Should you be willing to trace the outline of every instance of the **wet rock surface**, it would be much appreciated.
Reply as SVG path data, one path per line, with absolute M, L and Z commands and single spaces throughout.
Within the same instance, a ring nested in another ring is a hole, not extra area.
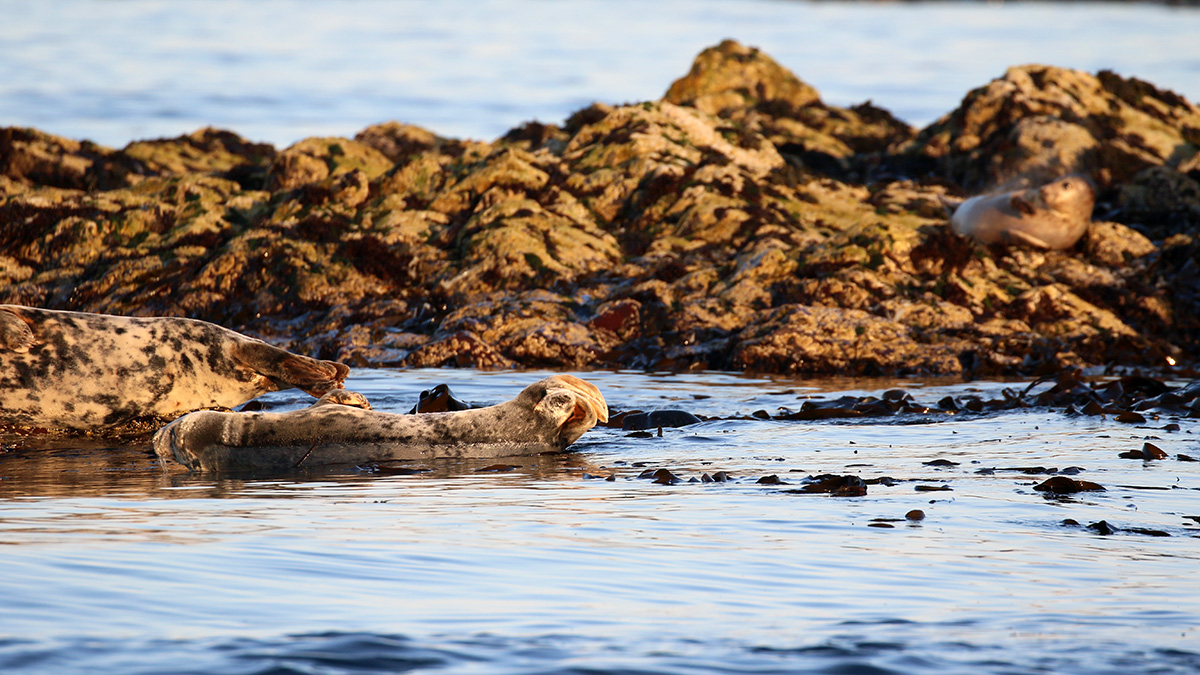
M 350 138 L 310 138 L 282 150 L 210 128 L 174 139 L 140 141 L 118 150 L 22 128 L 0 129 L 0 302 L 116 314 L 190 316 L 252 334 L 290 350 L 360 366 L 718 369 L 817 375 L 1044 375 L 1070 367 L 1188 365 L 1200 349 L 1200 108 L 1180 96 L 1136 79 L 1043 66 L 1018 66 L 966 95 L 960 107 L 921 131 L 868 104 L 843 109 L 823 103 L 817 91 L 758 50 L 728 40 L 705 51 L 659 102 L 585 107 L 559 126 L 530 122 L 491 142 L 448 139 L 400 122 L 379 123 Z M 1079 243 L 1063 252 L 974 243 L 950 233 L 941 200 L 998 188 L 1019 189 L 1066 173 L 1084 174 L 1097 185 L 1096 220 Z

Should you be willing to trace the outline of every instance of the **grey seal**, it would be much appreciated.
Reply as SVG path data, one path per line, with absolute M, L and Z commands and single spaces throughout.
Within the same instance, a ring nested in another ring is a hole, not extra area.
M 453 458 L 488 458 L 561 452 L 599 422 L 608 422 L 608 407 L 601 393 L 594 385 L 571 375 L 554 375 L 527 386 L 516 398 L 493 406 L 437 413 L 401 414 L 370 410 L 365 398 L 351 392 L 338 392 L 324 397 L 308 408 L 280 413 L 198 411 L 180 418 L 159 430 L 153 438 L 153 447 L 162 460 L 172 459 L 197 472 L 291 471 L 335 465 L 359 465 L 372 462 Z
M 298 355 L 208 322 L 174 317 L 130 317 L 43 309 L 0 304 L 0 425 L 57 430 L 89 431 L 112 428 L 144 417 L 173 418 L 203 408 L 231 408 L 267 392 L 296 387 L 317 397 L 340 387 L 349 370 L 345 365 Z
M 1036 188 L 982 195 L 968 199 L 956 206 L 944 200 L 948 210 L 953 209 L 950 226 L 957 234 L 973 238 L 983 243 L 1016 242 L 1043 249 L 1067 249 L 1075 244 L 1090 224 L 1095 197 L 1094 189 L 1088 180 L 1079 176 L 1067 176 Z

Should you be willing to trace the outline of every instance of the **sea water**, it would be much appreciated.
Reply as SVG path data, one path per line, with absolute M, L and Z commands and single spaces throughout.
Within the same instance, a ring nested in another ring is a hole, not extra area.
M 613 104 L 659 99 L 675 79 L 685 75 L 696 53 L 729 37 L 759 48 L 818 89 L 826 103 L 845 107 L 871 100 L 918 128 L 955 108 L 968 91 L 1002 75 L 1009 66 L 1042 63 L 1094 72 L 1106 68 L 1200 100 L 1200 9 L 1140 3 L 1021 3 L 1005 2 L 858 3 L 769 0 L 571 0 L 452 0 L 441 2 L 410 0 L 0 0 L 0 126 L 31 126 L 59 135 L 120 147 L 135 139 L 179 136 L 210 124 L 283 147 L 307 136 L 351 136 L 370 124 L 392 120 L 421 125 L 445 136 L 492 140 L 525 121 L 560 123 L 571 113 L 596 101 Z
M 158 464 L 146 445 L 107 449 L 68 444 L 0 454 L 0 671 L 30 673 L 791 673 L 1193 673 L 1200 669 L 1200 464 L 1176 460 L 1177 454 L 1200 455 L 1197 420 L 1153 416 L 1143 425 L 1037 407 L 1000 413 L 933 413 L 814 422 L 783 422 L 752 417 L 846 394 L 877 396 L 897 386 L 931 407 L 945 395 L 996 398 L 1025 384 L 830 380 L 812 382 L 721 373 L 665 374 L 585 372 L 616 410 L 685 409 L 711 420 L 643 435 L 611 428 L 592 429 L 566 455 L 469 462 L 417 462 L 406 476 L 353 469 L 292 476 L 202 476 Z M 442 370 L 355 370 L 347 383 L 385 410 L 406 413 L 422 390 L 446 382 L 459 397 L 480 405 L 504 401 L 545 373 Z M 857 498 L 795 493 L 807 477 L 825 473 L 887 479 Z M 1106 490 L 1052 499 L 1035 489 L 1053 471 L 1098 483 Z M 264 397 L 271 410 L 301 407 L 312 400 L 294 390 Z M 1171 456 L 1146 462 L 1117 457 L 1149 440 Z M 666 467 L 683 481 L 666 486 L 639 475 Z M 732 477 L 727 482 L 698 482 L 720 470 Z M 1114 529 L 1106 535 L 1088 527 L 1102 520 Z

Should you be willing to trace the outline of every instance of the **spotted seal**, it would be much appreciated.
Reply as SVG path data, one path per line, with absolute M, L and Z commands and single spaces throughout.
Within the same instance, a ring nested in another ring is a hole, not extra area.
M 310 407 L 284 413 L 198 411 L 180 418 L 159 430 L 152 440 L 156 452 L 162 460 L 173 459 L 195 471 L 288 471 L 334 465 L 359 465 L 372 462 L 450 458 L 487 458 L 561 452 L 595 424 L 608 420 L 608 409 L 602 394 L 594 385 L 571 375 L 554 375 L 526 387 L 515 399 L 489 407 L 437 413 L 403 414 L 380 412 L 361 407 L 367 402 L 343 392 L 327 395 Z
M 267 392 L 296 387 L 316 396 L 341 387 L 349 369 L 344 365 L 296 355 L 211 323 L 175 317 L 140 318 L 0 305 L 0 424 L 58 430 L 94 430 L 111 428 L 145 416 L 171 419 L 198 409 L 235 406 Z
M 973 238 L 983 243 L 1016 242 L 1039 248 L 1052 249 L 1067 249 L 1074 245 L 1090 225 L 1095 196 L 1094 188 L 1087 179 L 1077 176 L 1067 176 L 1036 188 L 977 196 L 966 200 L 955 208 L 951 202 L 945 202 L 948 210 L 952 209 L 951 227 L 957 234 Z

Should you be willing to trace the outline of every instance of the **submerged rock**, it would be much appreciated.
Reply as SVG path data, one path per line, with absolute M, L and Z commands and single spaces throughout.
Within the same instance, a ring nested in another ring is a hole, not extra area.
M 1200 340 L 1200 109 L 1182 97 L 1138 80 L 1044 66 L 1019 66 L 968 94 L 958 108 L 919 132 L 869 103 L 844 109 L 821 102 L 819 92 L 759 50 L 729 40 L 704 51 L 660 101 L 585 107 L 559 126 L 530 122 L 489 143 L 449 139 L 412 125 L 385 121 L 348 138 L 311 138 L 280 151 L 216 129 L 110 149 L 29 129 L 0 129 L 0 302 L 122 314 L 192 316 L 254 334 L 289 349 L 362 366 L 727 369 L 804 374 L 1041 374 L 1110 363 L 1152 366 L 1195 359 Z M 970 242 L 950 233 L 941 200 L 1007 184 L 1014 188 L 1072 171 L 1097 184 L 1096 220 L 1080 243 L 1062 252 Z

